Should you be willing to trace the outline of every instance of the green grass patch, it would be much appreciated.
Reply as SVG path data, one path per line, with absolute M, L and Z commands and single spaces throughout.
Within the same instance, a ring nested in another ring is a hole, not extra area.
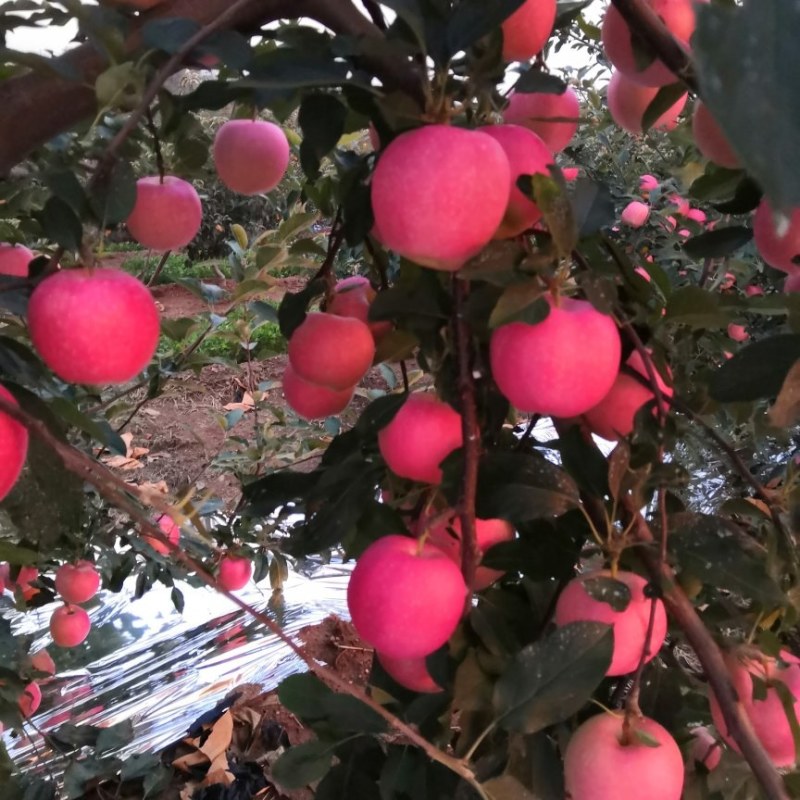
M 214 279 L 219 277 L 213 266 L 216 266 L 225 277 L 230 278 L 230 266 L 223 260 L 213 260 L 198 262 L 193 262 L 184 254 L 170 254 L 154 285 L 160 285 L 174 283 L 183 278 L 193 278 L 201 280 Z M 148 281 L 160 262 L 160 255 L 155 255 L 148 258 L 144 255 L 135 255 L 124 262 L 122 267 L 125 271 L 142 279 Z

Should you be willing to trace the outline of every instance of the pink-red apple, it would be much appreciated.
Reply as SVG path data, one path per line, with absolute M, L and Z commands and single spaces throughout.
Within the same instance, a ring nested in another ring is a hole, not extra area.
M 454 271 L 479 252 L 493 237 L 505 214 L 510 194 L 510 168 L 503 148 L 491 137 L 480 131 L 468 130 L 448 125 L 428 125 L 399 135 L 382 151 L 372 178 L 371 199 L 378 237 L 385 246 L 416 263 L 436 269 Z
M 749 297 L 758 296 L 763 296 L 764 292 L 763 288 L 754 284 L 750 284 L 745 287 L 745 295 Z
M 245 195 L 254 195 L 271 191 L 279 184 L 285 173 L 289 163 L 290 149 L 286 136 L 280 126 L 264 120 L 234 119 L 225 123 L 218 129 L 213 146 L 213 155 L 217 173 L 222 182 L 232 191 Z
M 642 134 L 644 114 L 658 92 L 658 88 L 650 88 L 636 84 L 618 71 L 614 71 L 607 87 L 607 104 L 613 120 L 622 128 L 632 134 Z M 657 119 L 651 128 L 658 130 L 672 130 L 677 124 L 678 118 L 686 102 L 688 95 L 684 94 Z
M 658 188 L 659 182 L 655 176 L 648 174 L 644 174 L 640 176 L 639 185 L 640 190 L 644 196 L 648 196 L 650 191 Z
M 728 335 L 733 341 L 740 342 L 746 341 L 749 337 L 749 333 L 747 331 L 745 326 L 740 324 L 730 323 L 727 328 Z
M 390 535 L 373 542 L 360 556 L 350 578 L 347 595 L 348 606 L 353 624 L 361 637 L 379 652 L 391 658 L 423 658 L 441 647 L 455 631 L 463 610 L 467 592 L 460 570 L 440 549 L 405 536 Z
M 524 0 L 523 4 L 502 23 L 503 43 L 502 56 L 505 61 L 526 61 L 536 56 L 543 48 L 552 32 L 556 16 L 556 0 Z
M 479 130 L 493 138 L 502 146 L 510 167 L 509 202 L 503 219 L 493 238 L 502 239 L 518 235 L 534 225 L 541 217 L 541 212 L 538 206 L 515 185 L 519 176 L 538 174 L 550 176 L 548 166 L 554 163 L 552 153 L 540 138 L 530 130 L 519 125 L 505 125 L 486 126 Z
M 21 566 L 18 572 L 16 580 L 10 580 L 7 587 L 12 591 L 19 590 L 24 600 L 29 601 L 40 592 L 40 589 L 31 584 L 39 578 L 39 571 L 37 567 L 33 566 Z
M 253 566 L 249 558 L 241 557 L 226 553 L 220 561 L 217 578 L 217 582 L 220 587 L 228 591 L 236 591 L 242 589 L 250 580 L 252 576 Z
M 692 220 L 700 224 L 704 224 L 707 220 L 707 215 L 701 209 L 695 208 L 689 208 L 685 215 L 687 219 Z
M 134 208 L 126 223 L 131 236 L 144 247 L 157 251 L 176 250 L 184 247 L 192 241 L 199 231 L 202 219 L 202 204 L 196 191 L 190 183 L 174 176 L 164 176 L 163 181 L 157 176 L 149 176 L 137 180 L 137 193 Z
M 24 278 L 28 277 L 28 266 L 30 261 L 34 258 L 34 254 L 28 249 L 21 245 L 15 245 L 7 243 L 0 243 L 0 275 L 4 275 Z
M 722 756 L 722 748 L 720 744 L 705 726 L 697 726 L 690 731 L 694 739 L 690 748 L 690 758 L 692 762 L 703 764 L 703 765 L 709 772 L 714 770 L 718 766 Z
M 562 170 L 562 174 L 566 182 L 571 182 L 577 180 L 578 176 L 579 176 L 580 168 L 576 167 L 563 167 Z
M 375 355 L 375 343 L 369 327 L 359 319 L 320 312 L 310 312 L 293 333 L 288 344 L 288 355 L 290 364 L 298 376 L 308 381 L 339 391 L 351 388 L 359 382 L 370 368 Z
M 696 100 L 692 120 L 692 132 L 695 144 L 702 155 L 710 161 L 723 167 L 731 169 L 736 169 L 740 167 L 740 161 L 714 118 L 703 103 Z
M 800 208 L 793 209 L 788 216 L 788 224 L 784 230 L 778 231 L 773 216 L 773 210 L 768 200 L 764 197 L 756 210 L 753 220 L 754 239 L 756 248 L 765 262 L 774 268 L 787 273 L 796 272 L 800 267 Z
M 567 87 L 563 94 L 511 92 L 508 99 L 508 105 L 503 112 L 504 122 L 525 127 L 536 133 L 549 149 L 554 153 L 560 152 L 569 144 L 576 132 L 579 124 L 580 108 L 578 97 L 572 88 Z
M 594 598 L 586 588 L 586 581 L 597 578 L 611 578 L 611 572 L 607 570 L 588 572 L 572 580 L 559 595 L 554 616 L 555 625 L 562 626 L 572 622 L 587 621 L 606 623 L 613 626 L 614 645 L 612 661 L 607 671 L 607 676 L 619 676 L 633 672 L 637 668 L 644 648 L 651 610 L 651 602 L 657 603 L 647 662 L 653 659 L 664 642 L 667 631 L 667 619 L 663 603 L 660 599 L 652 600 L 643 594 L 648 581 L 635 573 L 619 571 L 614 578 L 629 587 L 630 601 L 624 610 L 616 611 L 610 603 Z
M 370 306 L 377 294 L 368 279 L 362 276 L 352 276 L 340 280 L 336 283 L 333 294 L 326 308 L 327 312 L 337 315 L 356 318 L 368 325 L 376 341 L 391 330 L 392 324 L 387 321 L 370 322 L 368 318 Z
M 351 401 L 355 390 L 353 386 L 340 390 L 334 389 L 305 380 L 298 375 L 291 365 L 287 364 L 283 377 L 282 385 L 284 397 L 290 408 L 299 416 L 307 420 L 321 419 L 341 413 Z
M 151 293 L 139 280 L 119 270 L 106 268 L 91 270 L 82 268 L 59 271 L 42 281 L 33 292 L 28 307 L 28 321 L 32 342 L 45 363 L 63 380 L 73 383 L 96 384 L 123 383 L 130 380 L 146 367 L 156 350 L 160 333 L 159 314 Z
M 172 545 L 177 546 L 180 539 L 180 527 L 169 515 L 161 515 L 156 521 L 158 526 Z M 166 544 L 152 536 L 147 534 L 142 534 L 142 540 L 144 541 L 157 552 L 162 555 L 166 555 L 170 552 L 170 548 Z
M 619 371 L 621 352 L 620 336 L 614 320 L 598 311 L 587 301 L 561 297 L 557 302 L 548 297 L 551 308 L 547 318 L 536 324 L 513 322 L 497 328 L 492 335 L 490 345 L 491 368 L 497 386 L 514 407 L 522 411 L 560 417 L 578 416 L 596 405 L 610 390 Z
M 101 578 L 93 563 L 85 560 L 81 560 L 74 564 L 64 564 L 55 572 L 55 589 L 67 603 L 77 604 L 86 602 L 96 594 L 100 586 Z
M 79 606 L 65 604 L 53 612 L 49 624 L 51 635 L 56 645 L 67 648 L 77 646 L 85 640 L 91 627 L 91 621 L 86 611 Z
M 31 667 L 36 670 L 51 676 L 55 675 L 56 671 L 56 666 L 49 652 L 45 649 L 41 649 L 30 656 L 29 661 Z
M 12 489 L 20 475 L 26 459 L 29 439 L 27 428 L 7 414 L 0 412 L 0 501 L 4 499 Z M 14 406 L 18 406 L 17 401 L 6 388 L 0 385 L 0 399 Z
M 647 222 L 650 212 L 650 208 L 648 204 L 638 201 L 630 201 L 623 210 L 621 214 L 621 221 L 631 227 L 636 228 L 640 228 Z
M 18 700 L 18 706 L 22 715 L 27 718 L 33 716 L 40 706 L 42 699 L 41 689 L 37 683 L 34 681 L 28 684 L 24 689 Z
M 378 432 L 379 449 L 389 469 L 398 476 L 425 483 L 440 484 L 443 476 L 440 464 L 448 455 L 462 446 L 463 440 L 461 415 L 434 395 L 426 393 L 414 393 L 409 395 L 400 409 L 389 423 Z
M 608 394 L 595 406 L 585 414 L 585 419 L 590 430 L 605 439 L 613 440 L 627 436 L 633 431 L 636 413 L 646 404 L 654 400 L 655 396 L 649 385 L 649 375 L 643 359 L 638 351 L 633 351 L 626 362 L 626 366 L 644 379 L 644 384 L 631 375 L 621 370 Z M 667 398 L 672 396 L 672 389 L 667 385 L 654 367 L 657 383 L 663 396 Z
M 425 657 L 405 658 L 393 658 L 376 651 L 375 655 L 386 673 L 400 685 L 412 691 L 420 693 L 438 693 L 443 690 L 432 678 L 427 668 Z
M 601 713 L 584 722 L 570 738 L 564 756 L 565 787 L 567 796 L 573 800 L 666 800 L 681 800 L 684 779 L 684 767 L 681 752 L 675 740 L 663 726 L 648 717 L 635 718 L 626 743 L 623 730 L 624 716 L 607 713 Z

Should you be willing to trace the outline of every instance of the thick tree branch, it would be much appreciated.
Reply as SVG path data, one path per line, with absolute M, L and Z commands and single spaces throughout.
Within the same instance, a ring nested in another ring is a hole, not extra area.
M 693 93 L 698 93 L 698 86 L 691 57 L 681 44 L 676 40 L 646 0 L 610 0 L 633 31 L 654 55 L 656 55 Z

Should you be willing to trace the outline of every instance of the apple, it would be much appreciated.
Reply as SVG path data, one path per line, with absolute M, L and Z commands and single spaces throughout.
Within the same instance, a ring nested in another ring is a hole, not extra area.
M 494 235 L 494 239 L 503 239 L 518 235 L 528 229 L 540 219 L 542 215 L 538 206 L 515 185 L 519 176 L 538 174 L 550 176 L 548 166 L 554 163 L 553 155 L 543 141 L 529 129 L 518 125 L 505 124 L 482 127 L 480 131 L 496 140 L 504 150 L 510 167 L 509 189 L 510 193 L 507 208 L 503 219 Z
M 43 281 L 33 291 L 28 308 L 28 322 L 33 345 L 46 364 L 62 379 L 71 383 L 98 384 L 123 383 L 132 379 L 147 366 L 156 350 L 160 333 L 159 314 L 151 293 L 139 280 L 119 270 L 106 268 L 92 270 L 81 268 L 58 271 Z
M 670 209 L 679 216 L 686 216 L 690 209 L 690 205 L 689 201 L 674 192 L 668 196 L 667 199 L 675 208 Z
M 775 687 L 777 683 L 782 683 L 792 697 L 794 714 L 800 717 L 800 659 L 786 650 L 781 650 L 780 661 L 760 653 L 753 658 L 744 653 L 730 653 L 725 657 L 732 682 L 742 708 L 752 724 L 755 733 L 776 767 L 780 768 L 793 766 L 798 761 L 792 732 L 782 700 Z M 713 690 L 709 690 L 709 700 L 713 722 L 723 740 L 739 754 L 739 747 L 729 732 Z M 759 679 L 766 687 L 766 696 L 761 699 L 754 699 L 754 678 Z
M 595 406 L 584 415 L 585 421 L 592 432 L 610 441 L 626 437 L 633 431 L 636 415 L 643 406 L 656 398 L 649 384 L 648 372 L 643 359 L 638 351 L 633 351 L 626 362 L 626 366 L 644 379 L 645 385 L 625 371 L 620 371 L 609 393 Z M 669 398 L 674 393 L 655 369 L 657 382 L 663 396 Z
M 398 684 L 412 691 L 420 693 L 438 693 L 444 690 L 432 678 L 427 668 L 425 657 L 407 658 L 393 658 L 376 651 L 375 655 L 385 672 Z
M 380 452 L 390 470 L 398 476 L 425 483 L 434 484 L 441 483 L 443 475 L 440 465 L 445 458 L 463 445 L 462 416 L 450 406 L 430 393 L 413 393 L 408 396 L 402 406 L 392 419 L 378 434 L 378 443 Z
M 601 713 L 584 722 L 571 737 L 564 754 L 565 795 L 573 800 L 667 800 L 681 800 L 684 779 L 684 767 L 681 752 L 675 740 L 663 726 L 648 717 L 635 718 L 628 743 L 624 741 L 623 716 L 607 713 Z M 636 731 L 641 731 L 642 738 L 636 737 Z M 659 746 L 652 746 L 654 740 Z
M 376 128 L 371 122 L 368 127 L 368 138 L 373 151 L 377 153 L 381 148 L 380 138 Z
M 0 275 L 4 275 L 24 278 L 28 278 L 28 266 L 30 261 L 34 258 L 34 254 L 24 246 L 0 242 Z
M 714 118 L 708 109 L 701 101 L 696 100 L 692 120 L 692 133 L 696 147 L 705 158 L 722 167 L 730 169 L 738 169 L 741 165 L 740 161 Z
M 659 182 L 655 176 L 648 174 L 643 174 L 639 180 L 639 186 L 640 190 L 643 194 L 647 194 L 651 191 L 658 188 Z
M 776 229 L 773 217 L 773 210 L 768 200 L 764 197 L 756 210 L 753 220 L 754 239 L 756 248 L 765 262 L 774 268 L 787 273 L 796 272 L 800 266 L 800 208 L 792 209 L 788 215 L 789 219 L 787 228 L 779 234 Z
M 562 174 L 566 182 L 571 182 L 577 180 L 579 174 L 580 168 L 576 167 L 563 167 L 562 170 Z
M 344 410 L 350 402 L 355 390 L 354 386 L 339 390 L 331 388 L 305 380 L 298 375 L 291 365 L 287 364 L 282 380 L 283 393 L 287 404 L 300 417 L 307 420 L 321 419 L 338 414 Z
M 91 625 L 90 618 L 86 611 L 79 606 L 66 604 L 53 612 L 50 621 L 50 631 L 56 645 L 63 647 L 74 647 L 82 643 L 88 635 Z
M 659 87 L 676 82 L 677 78 L 660 59 L 656 59 L 643 69 L 638 62 L 629 26 L 617 9 L 610 3 L 603 19 L 601 37 L 606 56 L 613 66 L 632 81 L 645 87 Z M 647 3 L 662 20 L 667 28 L 686 50 L 695 27 L 695 13 L 692 0 L 647 0 Z
M 694 221 L 702 225 L 707 221 L 707 215 L 701 209 L 695 208 L 691 208 L 685 213 L 686 218 Z
M 500 144 L 484 132 L 437 124 L 424 126 L 401 134 L 389 143 L 379 157 L 372 177 L 371 200 L 378 239 L 388 248 L 418 264 L 440 270 L 455 271 L 476 254 L 492 239 L 504 216 L 508 205 L 510 188 L 510 169 L 507 158 Z
M 31 667 L 40 672 L 45 673 L 51 676 L 55 675 L 56 671 L 56 667 L 54 662 L 48 651 L 45 649 L 41 649 L 30 656 L 29 661 Z
M 440 549 L 406 536 L 388 534 L 369 545 L 359 558 L 350 578 L 347 594 L 347 601 L 352 621 L 359 635 L 379 652 L 391 658 L 423 658 L 441 647 L 455 631 L 464 609 L 467 589 L 459 569 Z
M 800 271 L 789 273 L 784 281 L 783 292 L 786 293 L 792 293 L 800 291 Z
M 502 23 L 503 44 L 502 56 L 505 61 L 526 61 L 535 57 L 542 49 L 551 35 L 556 17 L 556 0 L 524 0 L 523 4 Z
M 287 138 L 280 126 L 264 120 L 234 119 L 223 124 L 217 131 L 213 146 L 213 154 L 216 171 L 221 181 L 232 191 L 245 195 L 254 195 L 271 191 L 278 185 L 285 174 L 290 158 L 290 148 Z
M 745 287 L 745 292 L 746 296 L 750 297 L 755 296 L 763 296 L 764 292 L 763 288 L 754 284 L 750 284 Z M 787 278 L 788 283 L 789 278 Z
M 248 558 L 235 556 L 227 553 L 220 561 L 217 578 L 217 584 L 222 588 L 228 591 L 234 591 L 242 589 L 250 580 L 252 576 L 253 567 L 252 563 Z
M 7 586 L 13 593 L 13 591 L 19 590 L 24 600 L 29 601 L 40 592 L 40 589 L 31 584 L 39 578 L 39 571 L 37 567 L 33 566 L 21 566 L 18 572 L 16 580 L 10 580 Z
M 653 280 L 650 275 L 643 267 L 635 267 L 634 272 L 638 275 L 644 280 L 649 283 Z M 652 263 L 652 257 L 649 256 L 645 259 Z
M 555 625 L 560 626 L 579 621 L 591 621 L 613 625 L 614 644 L 612 661 L 607 671 L 606 676 L 621 676 L 635 671 L 640 661 L 648 628 L 652 602 L 656 603 L 655 619 L 649 646 L 648 662 L 653 659 L 663 644 L 667 631 L 667 620 L 663 602 L 659 599 L 653 601 L 643 593 L 648 581 L 632 572 L 618 571 L 615 578 L 630 589 L 630 601 L 624 611 L 616 611 L 609 603 L 595 599 L 590 595 L 585 586 L 587 580 L 612 577 L 610 570 L 599 570 L 583 574 L 569 582 L 557 600 L 554 616 Z
M 367 324 L 371 331 L 374 339 L 378 340 L 392 329 L 392 322 L 384 321 L 371 322 L 368 317 L 370 306 L 376 296 L 376 292 L 367 278 L 363 276 L 351 276 L 338 281 L 334 288 L 334 292 L 327 305 L 326 312 L 340 316 L 353 317 Z
M 42 695 L 41 690 L 37 683 L 33 681 L 26 686 L 18 700 L 18 706 L 22 715 L 27 718 L 33 716 L 40 706 L 42 699 Z
M 165 176 L 162 181 L 159 176 L 148 176 L 138 180 L 134 209 L 126 222 L 130 235 L 144 247 L 157 251 L 176 250 L 188 245 L 199 231 L 202 220 L 202 204 L 196 191 L 190 183 L 174 176 Z
M 508 99 L 508 105 L 503 112 L 503 118 L 505 123 L 523 126 L 536 133 L 553 154 L 562 151 L 571 141 L 578 128 L 580 112 L 580 105 L 577 95 L 570 86 L 562 94 L 534 92 L 530 93 L 511 92 Z
M 708 771 L 712 771 L 718 766 L 722 756 L 722 749 L 720 743 L 716 740 L 707 727 L 703 726 L 697 726 L 690 731 L 694 739 L 690 747 L 690 758 L 692 762 L 703 764 Z
M 423 517 L 416 528 L 420 535 L 427 530 L 427 541 L 442 550 L 460 569 L 462 555 L 461 522 L 454 511 L 452 516 L 428 527 Z M 475 524 L 478 549 L 481 556 L 489 549 L 500 542 L 513 540 L 515 536 L 514 526 L 504 519 L 476 519 Z M 504 572 L 486 567 L 478 566 L 473 584 L 474 591 L 480 591 L 487 588 L 503 576 Z
M 0 412 L 0 502 L 8 495 L 18 479 L 26 460 L 29 438 L 27 428 L 7 414 Z M 18 403 L 11 393 L 0 384 L 0 399 L 16 407 Z
M 626 205 L 621 214 L 621 221 L 631 227 L 638 228 L 642 227 L 647 221 L 649 217 L 650 209 L 648 204 L 638 201 L 632 201 Z
M 288 343 L 288 358 L 293 369 L 302 379 L 339 391 L 353 387 L 362 379 L 372 364 L 375 354 L 375 343 L 369 327 L 359 319 L 320 312 L 309 312 L 301 325 L 296 328 Z
M 101 578 L 93 563 L 86 560 L 81 560 L 74 564 L 64 564 L 55 572 L 55 589 L 67 603 L 77 604 L 86 602 L 95 596 L 100 586 Z
M 616 124 L 630 133 L 637 135 L 643 133 L 642 124 L 644 114 L 658 92 L 658 88 L 650 88 L 638 85 L 618 71 L 614 71 L 607 87 L 607 104 L 612 117 Z M 652 127 L 656 130 L 671 130 L 676 127 L 678 118 L 686 102 L 688 95 L 684 94 L 656 120 Z
M 180 539 L 180 526 L 168 515 L 165 514 L 158 517 L 156 523 L 172 545 L 177 546 Z M 157 552 L 162 555 L 166 555 L 170 552 L 170 548 L 166 544 L 152 536 L 144 533 L 141 538 L 144 541 Z
M 733 341 L 740 342 L 746 341 L 749 337 L 749 335 L 744 325 L 730 323 L 727 328 L 728 335 Z
M 598 311 L 587 301 L 561 297 L 555 302 L 549 295 L 546 300 L 551 305 L 549 315 L 539 323 L 514 322 L 498 327 L 492 334 L 490 344 L 490 358 L 492 373 L 500 391 L 520 411 L 560 417 L 576 417 L 596 405 L 610 391 L 619 371 L 621 348 L 620 337 L 614 319 Z

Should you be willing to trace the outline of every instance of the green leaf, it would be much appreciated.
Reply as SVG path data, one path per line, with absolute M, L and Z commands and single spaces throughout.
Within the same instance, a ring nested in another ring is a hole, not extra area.
M 634 728 L 633 731 L 635 737 L 640 744 L 653 748 L 657 748 L 661 746 L 661 743 L 654 737 L 640 728 Z
M 577 622 L 559 628 L 549 636 L 523 648 L 503 673 L 495 685 L 494 704 L 499 723 L 504 729 L 531 734 L 570 717 L 586 704 L 604 676 L 611 662 L 613 650 L 612 626 L 593 622 Z
M 46 184 L 53 194 L 69 205 L 78 217 L 83 213 L 87 200 L 83 187 L 74 172 L 67 170 L 59 170 L 46 174 L 45 179 Z
M 508 774 L 504 774 L 489 780 L 482 784 L 482 788 L 490 800 L 538 800 L 538 797 L 529 791 L 514 777 Z
M 321 682 L 317 676 L 312 673 L 304 673 L 290 676 L 282 681 L 277 688 L 278 700 L 289 710 L 303 720 L 316 720 L 325 716 L 321 709 L 325 702 L 333 693 L 331 689 Z
M 272 766 L 272 778 L 281 787 L 285 789 L 297 789 L 322 779 L 330 768 L 336 744 L 323 741 L 312 741 L 289 748 Z
M 146 48 L 163 51 L 169 54 L 174 54 L 193 36 L 201 29 L 198 22 L 188 19 L 168 18 L 154 20 L 146 23 L 141 30 L 142 39 Z
M 676 322 L 696 328 L 724 328 L 730 321 L 730 317 L 720 307 L 719 295 L 695 286 L 687 286 L 676 290 L 671 294 L 667 303 L 665 321 Z
M 523 73 L 514 85 L 512 90 L 516 93 L 537 93 L 561 95 L 567 90 L 567 84 L 559 77 L 535 68 L 530 68 Z
M 319 279 L 310 282 L 299 292 L 295 293 L 287 292 L 281 301 L 278 311 L 278 321 L 282 335 L 288 340 L 296 328 L 300 326 L 305 318 L 307 309 L 312 300 L 324 294 L 326 287 L 324 280 Z
M 683 244 L 683 250 L 692 258 L 698 259 L 705 258 L 721 258 L 731 254 L 749 242 L 753 236 L 752 229 L 742 226 L 732 226 L 723 228 L 717 228 L 686 240 Z
M 303 136 L 300 148 L 300 160 L 304 171 L 311 181 L 318 177 L 321 160 L 331 151 L 344 133 L 347 109 L 337 97 L 331 94 L 316 93 L 305 96 L 299 110 L 298 120 Z
M 331 54 L 324 52 L 307 52 L 291 48 L 280 48 L 261 54 L 251 61 L 250 68 L 251 78 L 234 82 L 233 87 L 265 89 L 295 89 L 307 87 L 337 86 L 347 83 L 349 67 L 346 63 L 335 61 Z
M 77 251 L 80 247 L 82 236 L 82 223 L 71 207 L 65 201 L 58 197 L 50 197 L 41 212 L 36 215 L 45 237 L 50 240 L 70 251 Z
M 616 218 L 615 204 L 610 189 L 607 184 L 598 182 L 582 177 L 576 181 L 570 199 L 573 217 L 578 228 L 580 240 L 588 237 L 612 224 Z
M 776 208 L 785 209 L 800 206 L 800 161 L 797 157 L 797 144 L 800 139 L 800 96 L 793 81 L 786 77 L 800 74 L 800 51 L 797 46 L 796 32 L 800 29 L 800 6 L 791 2 L 758 3 L 752 0 L 739 7 L 710 4 L 697 6 L 697 25 L 692 44 L 703 99 L 748 172 L 764 190 Z
M 495 328 L 513 322 L 524 322 L 528 324 L 535 324 L 546 319 L 550 311 L 550 305 L 546 302 L 542 288 L 537 280 L 514 284 L 506 288 L 498 300 L 488 320 L 489 328 Z
M 604 497 L 610 494 L 608 483 L 608 464 L 601 452 L 595 445 L 587 442 L 579 426 L 574 424 L 560 434 L 558 442 L 563 466 L 582 489 L 598 497 Z
M 253 51 L 247 38 L 237 31 L 229 30 L 219 30 L 214 32 L 203 41 L 193 52 L 201 56 L 206 55 L 216 56 L 224 64 L 234 70 L 241 70 L 247 67 L 253 56 Z
M 185 602 L 183 594 L 177 587 L 173 587 L 171 591 L 170 597 L 174 607 L 178 613 L 183 613 L 185 606 Z
M 99 729 L 95 746 L 95 750 L 98 755 L 107 753 L 111 751 L 120 749 L 133 741 L 134 735 L 132 720 L 124 720 L 114 725 Z
M 65 421 L 86 433 L 113 452 L 124 456 L 127 452 L 127 446 L 120 436 L 109 424 L 104 418 L 92 418 L 79 409 L 73 402 L 61 397 L 56 397 L 51 400 L 49 405 L 54 412 Z
M 448 56 L 451 57 L 457 53 L 466 49 L 477 41 L 500 27 L 502 23 L 522 5 L 525 0 L 461 0 L 455 7 L 448 21 L 446 35 Z
M 800 357 L 800 334 L 781 334 L 748 345 L 741 349 L 718 370 L 712 376 L 709 387 L 709 391 L 712 397 L 719 402 L 744 402 L 777 396 L 790 369 Z
M 255 317 L 259 324 L 266 323 L 271 323 L 276 324 L 278 321 L 278 312 L 276 308 L 269 303 L 262 301 L 253 301 L 248 304 L 248 309 Z
M 631 599 L 631 593 L 629 587 L 624 582 L 605 576 L 585 579 L 582 584 L 587 593 L 596 601 L 607 603 L 615 612 L 623 612 L 628 606 Z
M 102 173 L 92 192 L 89 201 L 93 212 L 100 225 L 104 227 L 124 221 L 130 216 L 136 201 L 136 176 L 130 163 L 125 160 L 118 160 L 108 172 Z
M 38 559 L 38 553 L 34 550 L 16 545 L 6 541 L 0 541 L 0 561 L 9 563 L 12 565 L 26 565 L 35 563 Z
M 642 131 L 645 133 L 656 123 L 658 119 L 676 103 L 680 98 L 686 94 L 686 88 L 683 83 L 678 82 L 660 88 L 657 93 L 647 107 L 642 118 Z

